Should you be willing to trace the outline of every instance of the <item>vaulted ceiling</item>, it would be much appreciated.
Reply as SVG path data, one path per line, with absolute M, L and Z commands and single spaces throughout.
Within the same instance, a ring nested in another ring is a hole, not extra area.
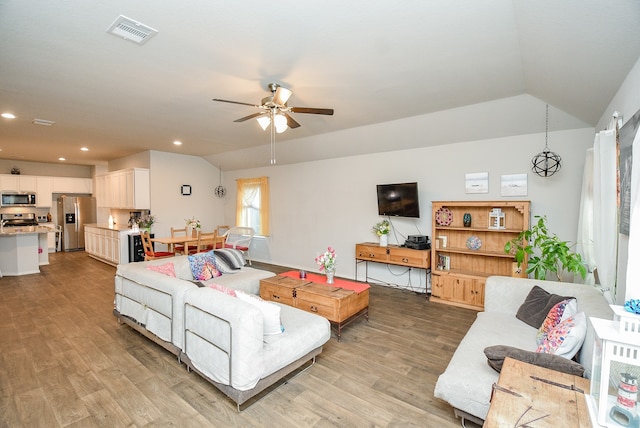
M 553 125 L 558 129 L 595 125 L 640 54 L 640 3 L 636 0 L 492 0 L 326 1 L 322 2 L 193 0 L 186 2 L 163 0 L 111 0 L 103 3 L 77 0 L 30 2 L 14 0 L 0 0 L 0 112 L 12 112 L 17 119 L 0 119 L 0 158 L 55 162 L 62 156 L 71 164 L 96 164 L 147 150 L 157 150 L 202 156 L 213 162 L 269 143 L 269 135 L 252 120 L 238 124 L 232 121 L 256 112 L 255 107 L 212 102 L 212 97 L 259 104 L 272 81 L 295 91 L 288 105 L 336 109 L 334 116 L 291 114 L 302 126 L 277 135 L 278 142 L 294 141 L 333 132 L 446 111 L 475 104 L 525 95 L 549 104 L 562 115 Z M 120 14 L 158 30 L 157 34 L 140 45 L 105 32 Z M 35 118 L 56 122 L 51 127 L 33 124 Z M 522 132 L 530 131 L 530 124 L 522 124 Z M 267 157 L 252 162 L 268 163 Z M 365 146 L 357 151 L 376 150 Z

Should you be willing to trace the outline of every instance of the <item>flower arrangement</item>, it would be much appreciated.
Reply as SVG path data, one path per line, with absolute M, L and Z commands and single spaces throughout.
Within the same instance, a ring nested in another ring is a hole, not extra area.
M 155 220 L 155 216 L 148 214 L 147 215 L 141 216 L 138 220 L 138 227 L 145 229 L 150 229 L 153 224 L 154 224 Z
M 315 262 L 320 266 L 320 272 L 333 271 L 335 270 L 336 256 L 335 250 L 329 246 L 325 252 L 321 255 L 315 258 Z
M 186 227 L 194 229 L 200 229 L 201 227 L 201 225 L 200 220 L 194 217 L 193 217 L 189 219 L 185 219 L 186 225 Z
M 386 235 L 390 233 L 391 227 L 391 225 L 388 219 L 379 222 L 374 225 L 372 229 L 378 236 Z

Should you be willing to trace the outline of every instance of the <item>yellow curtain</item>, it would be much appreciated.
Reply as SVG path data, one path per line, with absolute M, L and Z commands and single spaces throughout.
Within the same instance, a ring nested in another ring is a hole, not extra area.
M 269 227 L 270 222 L 269 215 L 270 210 L 269 201 L 269 190 L 268 177 L 260 177 L 258 178 L 237 179 L 237 195 L 236 218 L 236 225 L 240 226 L 253 227 L 257 235 L 268 236 L 270 232 Z

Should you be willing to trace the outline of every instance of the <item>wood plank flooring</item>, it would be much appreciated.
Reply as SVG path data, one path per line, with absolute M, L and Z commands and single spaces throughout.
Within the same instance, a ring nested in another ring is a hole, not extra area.
M 231 401 L 196 374 L 187 372 L 174 356 L 124 325 L 118 324 L 112 314 L 115 268 L 92 259 L 83 252 L 50 254 L 50 265 L 42 267 L 41 275 L 0 278 L 0 427 L 137 427 L 163 425 L 187 427 L 224 426 L 334 427 L 393 426 L 456 427 L 460 425 L 449 405 L 432 397 L 437 376 L 443 372 L 457 345 L 475 318 L 477 312 L 425 301 L 424 296 L 396 289 L 374 285 L 370 291 L 370 321 L 360 320 L 344 328 L 340 344 L 333 335 L 311 369 L 289 380 L 239 414 Z M 260 267 L 278 272 L 284 268 L 255 263 L 253 267 Z

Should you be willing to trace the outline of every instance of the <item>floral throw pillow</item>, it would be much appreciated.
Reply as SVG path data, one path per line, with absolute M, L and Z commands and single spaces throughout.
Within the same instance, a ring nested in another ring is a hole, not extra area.
M 556 304 L 551 308 L 539 329 L 536 338 L 537 344 L 539 345 L 550 330 L 557 326 L 560 322 L 577 313 L 577 303 L 575 299 L 566 299 Z
M 205 281 L 209 279 L 221 276 L 221 272 L 217 269 L 213 252 L 208 252 L 206 253 L 200 253 L 193 255 L 189 255 L 188 258 L 190 265 L 192 274 L 194 279 L 200 281 Z
M 167 262 L 167 263 L 159 265 L 149 265 L 145 267 L 149 270 L 150 270 L 161 273 L 162 274 L 173 277 L 177 277 L 176 276 L 174 265 L 172 262 Z
M 548 332 L 538 347 L 536 351 L 561 356 L 570 359 L 578 352 L 585 338 L 587 329 L 587 322 L 584 312 L 580 312 L 562 321 Z

